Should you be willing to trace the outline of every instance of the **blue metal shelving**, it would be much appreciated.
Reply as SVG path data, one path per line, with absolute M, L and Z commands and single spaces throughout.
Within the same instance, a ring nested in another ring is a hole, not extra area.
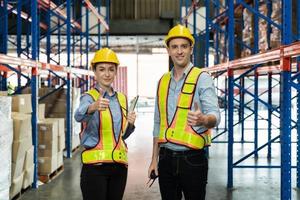
M 107 23 L 108 17 L 105 20 L 100 12 L 101 8 L 101 0 L 97 0 L 97 5 L 98 11 L 89 0 L 65 1 L 58 0 L 54 1 L 48 1 L 44 0 L 32 1 L 27 0 L 23 1 L 13 1 L 3 0 L 0 6 L 0 70 L 1 74 L 0 85 L 1 90 L 7 90 L 7 84 L 8 74 L 16 73 L 18 77 L 18 84 L 16 93 L 20 93 L 23 88 L 21 85 L 21 75 L 27 79 L 25 86 L 31 85 L 32 97 L 32 139 L 34 147 L 34 180 L 33 187 L 38 188 L 37 182 L 38 178 L 37 173 L 37 161 L 38 157 L 37 152 L 38 139 L 37 126 L 38 100 L 46 98 L 49 94 L 39 98 L 38 89 L 40 78 L 39 74 L 46 70 L 48 71 L 48 87 L 53 86 L 54 83 L 59 85 L 52 93 L 66 86 L 67 91 L 66 136 L 66 150 L 68 158 L 72 157 L 72 103 L 71 99 L 72 95 L 72 87 L 80 87 L 85 92 L 93 82 L 91 78 L 93 75 L 89 70 L 88 56 L 90 49 L 90 41 L 94 42 L 90 37 L 89 33 L 92 29 L 97 28 L 98 34 L 98 42 L 94 45 L 101 48 L 101 26 L 108 32 L 109 28 Z M 8 21 L 8 16 L 13 14 L 17 16 L 17 25 L 10 27 L 16 30 L 16 41 L 11 39 Z M 6 56 L 8 43 L 16 47 L 17 57 Z M 100 23 L 93 27 L 89 27 L 89 13 L 96 15 Z M 41 41 L 45 41 L 45 52 L 47 63 L 40 62 Z M 75 66 L 75 48 L 79 48 L 80 56 L 80 66 Z M 60 66 L 63 63 L 61 53 L 67 53 L 67 60 L 66 67 Z M 75 5 L 80 5 L 80 12 L 85 12 L 75 15 Z M 84 16 L 86 19 L 86 28 L 83 32 L 81 26 Z M 110 0 L 106 0 L 106 9 L 109 11 Z M 106 42 L 108 45 L 108 33 L 106 34 Z M 84 39 L 86 39 L 86 45 L 82 44 Z M 82 59 L 84 53 L 86 56 L 86 60 Z M 25 68 L 30 69 L 31 73 L 24 69 Z M 79 42 L 79 47 L 74 46 Z M 75 16 L 80 16 L 77 20 Z M 24 56 L 27 58 L 25 61 Z
M 232 189 L 233 185 L 234 168 L 281 168 L 281 199 L 291 199 L 291 168 L 297 167 L 297 187 L 300 188 L 300 162 L 299 121 L 300 119 L 299 94 L 292 98 L 291 93 L 292 88 L 299 90 L 299 52 L 291 55 L 282 47 L 282 51 L 277 50 L 278 54 L 271 58 L 270 54 L 265 54 L 260 52 L 259 40 L 259 26 L 260 20 L 264 20 L 267 24 L 267 48 L 270 49 L 271 37 L 271 28 L 281 31 L 281 45 L 288 45 L 299 39 L 300 28 L 300 15 L 297 11 L 297 20 L 292 21 L 292 1 L 275 1 L 282 4 L 282 14 L 281 23 L 272 19 L 272 4 L 274 1 L 267 0 L 263 2 L 256 0 L 250 1 L 238 0 L 234 1 L 204 1 L 206 8 L 206 25 L 205 66 L 209 67 L 209 52 L 213 49 L 215 53 L 214 65 L 208 68 L 215 76 L 218 84 L 221 77 L 227 84 L 225 89 L 218 88 L 218 91 L 222 91 L 226 95 L 224 100 L 227 106 L 224 109 L 226 120 L 224 129 L 218 129 L 218 134 L 213 139 L 214 142 L 228 142 L 228 174 L 227 187 Z M 253 43 L 251 46 L 238 38 L 235 32 L 236 26 L 244 20 L 239 20 L 234 16 L 239 8 L 246 9 L 253 15 Z M 259 160 L 259 153 L 261 149 L 267 148 L 267 159 L 271 160 L 272 152 L 272 143 L 280 141 L 281 149 L 281 161 L 280 166 L 270 164 L 265 166 L 253 165 L 241 165 L 247 158 L 252 157 Z M 234 162 L 233 156 L 234 146 L 235 143 L 246 143 L 245 136 L 250 132 L 246 130 L 245 122 L 251 118 L 253 118 L 252 128 L 253 132 L 253 142 L 253 151 Z M 291 130 L 296 128 L 297 137 L 297 166 L 291 166 Z M 266 130 L 267 136 L 267 142 L 263 144 L 259 143 L 259 122 L 262 120 L 267 121 L 267 126 Z M 254 56 L 236 60 L 235 48 L 238 44 L 243 49 L 249 49 Z M 272 90 L 280 88 L 280 107 L 274 106 Z M 297 98 L 297 120 L 291 118 L 291 100 Z M 267 89 L 262 92 L 259 83 L 263 76 L 267 81 Z M 261 116 L 258 111 L 260 105 L 263 105 L 267 110 L 267 117 Z M 194 8 L 193 12 L 197 12 L 197 8 L 192 6 L 200 2 L 195 0 L 191 0 L 184 5 L 190 5 L 190 8 Z M 241 138 L 240 140 L 235 139 L 236 132 L 235 125 L 239 125 Z M 216 139 L 225 133 L 228 133 L 228 141 L 220 141 Z M 267 14 L 260 13 L 260 6 L 265 2 L 267 9 Z M 293 35 L 292 28 L 292 23 L 297 23 L 298 30 L 297 35 Z M 225 38 L 223 45 L 224 49 L 220 49 L 220 37 Z M 209 41 L 212 34 L 214 35 L 214 45 L 209 45 Z M 198 23 L 192 23 L 193 30 L 197 29 Z M 297 10 L 300 10 L 300 1 L 295 1 L 297 6 Z M 298 56 L 296 63 L 292 63 L 292 57 Z M 236 111 L 239 116 L 237 122 L 234 116 Z M 280 124 L 274 124 L 274 120 L 280 119 Z M 246 95 L 253 99 L 249 101 L 245 100 Z M 267 102 L 262 97 L 263 95 L 267 95 Z M 298 48 L 299 43 L 296 43 L 295 48 Z M 246 86 L 246 81 L 252 83 Z M 230 62 L 221 64 L 220 63 L 229 61 Z M 234 108 L 237 104 L 238 109 Z M 274 134 L 277 131 L 279 135 Z

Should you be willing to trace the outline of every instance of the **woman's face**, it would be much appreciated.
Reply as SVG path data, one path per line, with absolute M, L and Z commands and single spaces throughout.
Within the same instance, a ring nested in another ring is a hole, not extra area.
M 112 82 L 113 82 L 115 77 L 117 73 L 117 68 L 116 64 L 112 63 L 97 63 L 94 69 L 95 69 L 94 71 L 96 79 L 99 85 L 105 88 L 107 88 L 111 87 Z

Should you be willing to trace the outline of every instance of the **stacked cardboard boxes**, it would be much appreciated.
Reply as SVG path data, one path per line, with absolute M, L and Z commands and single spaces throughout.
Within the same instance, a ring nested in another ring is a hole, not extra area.
M 39 174 L 50 174 L 57 169 L 57 149 L 58 139 L 57 141 L 58 135 L 58 123 L 56 122 L 48 122 L 44 121 L 38 123 L 38 134 L 39 138 L 38 151 L 38 170 Z
M 64 118 L 46 118 L 38 123 L 39 140 L 38 153 L 38 160 L 39 164 L 38 167 L 38 171 L 40 175 L 46 175 L 50 174 L 63 165 L 63 150 L 65 146 L 64 129 Z
M 268 50 L 269 46 L 267 36 L 268 35 L 267 32 L 268 28 L 266 27 L 268 26 L 267 21 L 261 18 L 259 18 L 259 52 L 266 52 Z M 268 12 L 267 4 L 263 3 L 261 5 L 260 3 L 259 10 L 260 14 L 267 16 Z
M 66 89 L 61 89 L 48 97 L 41 102 L 45 104 L 45 116 L 48 118 L 62 118 L 66 119 L 67 107 L 66 104 Z M 72 142 L 71 140 L 72 145 L 72 149 L 74 149 L 79 146 L 80 143 L 79 138 L 79 134 L 81 131 L 81 124 L 75 121 L 74 116 L 75 111 L 78 106 L 80 101 L 80 97 L 81 93 L 80 88 L 72 88 L 72 95 L 71 93 L 72 98 L 71 116 Z M 48 92 L 53 89 L 46 88 L 42 88 L 42 93 L 48 93 Z M 65 128 L 66 126 L 66 120 L 65 121 Z
M 243 16 L 244 26 L 242 34 L 243 41 L 247 46 L 252 47 L 253 47 L 254 40 L 253 29 L 253 24 L 254 22 L 253 15 L 248 9 L 244 9 L 243 12 Z M 250 55 L 251 55 L 251 49 L 244 47 L 243 51 L 242 49 L 241 57 L 246 57 Z
M 12 105 L 13 133 L 12 156 L 12 184 L 10 190 L 10 197 L 14 197 L 18 193 L 20 192 L 22 188 L 24 189 L 31 185 L 33 181 L 34 166 L 33 159 L 32 133 L 31 120 L 31 114 L 32 110 L 31 103 L 31 94 L 26 94 L 24 95 L 19 95 L 13 96 L 12 101 Z
M 76 110 L 79 106 L 80 102 L 81 92 L 80 88 L 73 88 L 73 100 L 72 105 L 73 103 L 72 121 L 72 130 L 73 134 L 72 139 L 72 150 L 80 145 L 80 139 L 79 135 L 81 131 L 81 123 L 78 123 L 74 118 L 75 112 Z
M 66 119 L 66 114 L 67 110 L 66 105 L 66 89 L 61 89 L 54 92 L 53 91 L 56 89 L 52 88 L 39 88 L 39 96 L 41 97 L 52 92 L 54 93 L 50 94 L 46 98 L 42 99 L 40 103 L 44 104 L 44 108 L 41 108 L 46 112 L 44 113 L 46 118 L 62 118 Z M 79 146 L 80 143 L 79 138 L 79 134 L 81 130 L 81 124 L 75 121 L 74 119 L 74 115 L 75 111 L 78 106 L 80 101 L 80 97 L 81 93 L 80 88 L 72 88 L 71 99 L 72 97 L 71 116 L 71 127 L 72 131 L 71 133 L 72 139 L 71 144 L 72 142 L 72 149 L 74 149 Z M 23 93 L 31 93 L 30 89 L 26 89 Z M 65 119 L 64 126 L 66 129 L 66 121 Z
M 11 101 L 12 103 L 11 97 L 4 96 L 0 96 L 0 118 L 1 122 L 0 131 L 0 153 L 1 157 L 0 172 L 0 199 L 3 200 L 8 200 L 9 198 L 9 189 L 11 185 L 11 159 L 12 151 L 13 129 L 13 123 L 11 119 Z
M 279 0 L 273 0 L 272 3 L 272 12 L 271 17 L 274 22 L 280 25 L 281 23 L 282 10 L 281 1 Z M 271 45 L 270 43 L 271 48 L 275 48 L 280 46 L 281 44 L 281 32 L 277 27 L 273 26 L 271 26 L 272 31 L 271 29 L 270 41 Z

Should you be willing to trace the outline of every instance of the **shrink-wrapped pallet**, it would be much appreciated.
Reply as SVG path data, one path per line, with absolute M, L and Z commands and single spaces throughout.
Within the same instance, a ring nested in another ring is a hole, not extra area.
M 11 97 L 5 96 L 0 96 L 0 104 L 1 102 L 0 111 L 0 118 L 1 122 L 0 131 L 0 153 L 1 157 L 0 174 L 0 199 L 3 200 L 9 199 L 9 190 L 11 183 L 11 159 L 12 151 L 13 129 L 13 123 L 10 117 L 11 113 Z
M 0 96 L 0 113 L 3 115 L 0 117 L 4 117 L 6 119 L 11 119 L 11 104 L 12 100 L 11 97 L 7 96 Z

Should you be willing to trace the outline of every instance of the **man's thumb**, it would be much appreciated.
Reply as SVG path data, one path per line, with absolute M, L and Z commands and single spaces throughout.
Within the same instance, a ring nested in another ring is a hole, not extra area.
M 195 102 L 194 105 L 194 110 L 196 111 L 200 111 L 201 112 L 200 108 L 197 102 Z

